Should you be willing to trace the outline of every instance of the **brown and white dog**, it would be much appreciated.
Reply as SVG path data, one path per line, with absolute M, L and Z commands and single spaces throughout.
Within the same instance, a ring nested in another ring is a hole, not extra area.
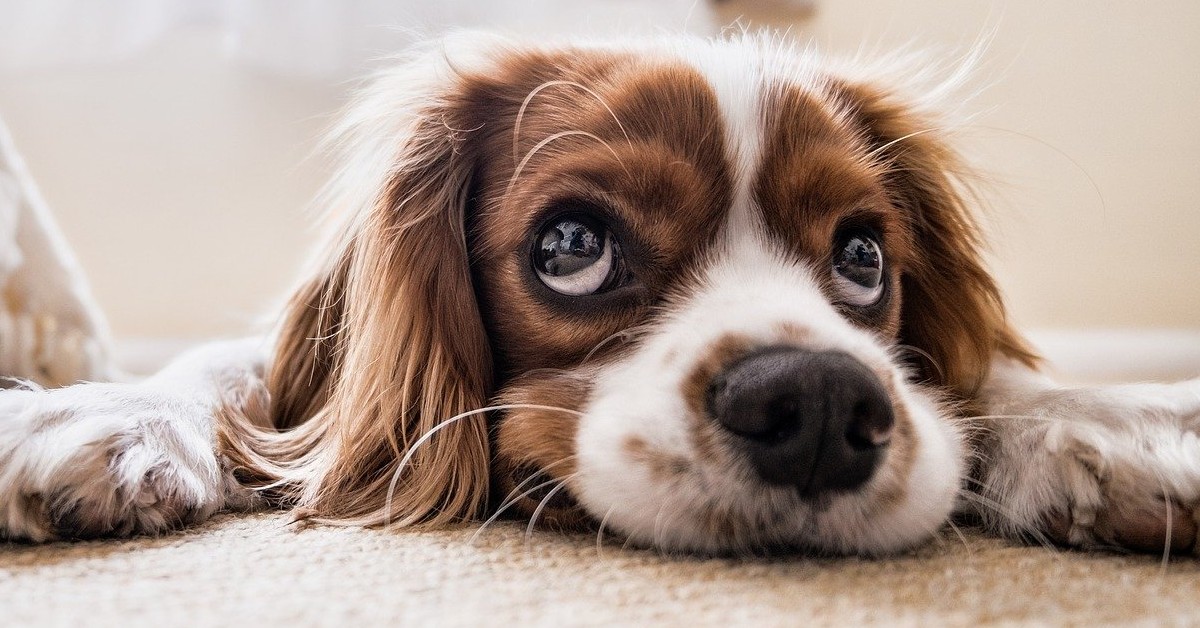
M 1036 372 L 1038 359 L 1006 321 L 998 289 L 983 266 L 960 164 L 934 109 L 946 86 L 901 78 L 894 64 L 839 63 L 762 36 L 534 47 L 474 36 L 438 42 L 382 74 L 350 110 L 337 135 L 344 163 L 325 200 L 333 217 L 328 245 L 292 299 L 271 340 L 217 343 L 192 352 L 144 382 L 0 391 L 0 536 L 31 540 L 157 533 L 226 509 L 284 506 L 306 520 L 361 525 L 443 525 L 509 511 L 557 527 L 596 525 L 639 544 L 702 553 L 786 550 L 874 554 L 900 551 L 931 538 L 956 510 L 975 513 L 990 531 L 1074 545 L 1195 552 L 1200 498 L 1200 382 L 1096 388 L 1062 388 Z

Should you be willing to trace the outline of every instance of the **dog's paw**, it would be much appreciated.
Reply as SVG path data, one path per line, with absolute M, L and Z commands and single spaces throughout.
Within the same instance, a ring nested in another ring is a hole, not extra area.
M 990 528 L 1011 536 L 1044 537 L 1061 544 L 1089 549 L 1114 548 L 1145 552 L 1200 553 L 1200 380 L 1171 385 L 1135 385 L 1100 388 L 1073 388 L 1044 392 L 1008 406 L 1003 414 L 987 418 L 985 428 L 993 442 L 978 485 L 972 487 L 978 512 Z
M 237 483 L 220 467 L 215 451 L 209 410 L 200 404 L 159 389 L 127 384 L 85 384 L 62 389 L 0 391 L 0 537 L 35 541 L 158 533 L 204 519 L 223 507 Z

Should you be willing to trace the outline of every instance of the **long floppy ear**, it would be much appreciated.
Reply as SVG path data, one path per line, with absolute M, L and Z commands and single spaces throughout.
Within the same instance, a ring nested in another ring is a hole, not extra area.
M 908 214 L 918 252 L 914 257 L 916 265 L 902 276 L 902 306 L 901 341 L 928 354 L 916 362 L 926 380 L 935 382 L 962 400 L 970 400 L 988 375 L 992 359 L 998 353 L 1033 366 L 1038 359 L 1007 320 L 999 290 L 980 258 L 983 243 L 970 211 L 962 161 L 945 140 L 943 127 L 933 118 L 893 94 L 865 85 L 846 85 L 839 88 L 853 115 L 867 130 L 868 140 L 877 158 L 886 164 L 892 196 Z
M 440 523 L 476 516 L 487 502 L 489 471 L 489 445 L 485 415 L 473 415 L 442 425 L 447 420 L 484 406 L 490 390 L 492 363 L 469 272 L 464 225 L 469 181 L 478 152 L 469 132 L 455 132 L 456 110 L 465 106 L 461 77 L 436 50 L 380 77 L 351 110 L 339 136 L 346 162 L 327 196 L 343 216 L 323 259 L 288 304 L 266 380 L 270 398 L 270 427 L 247 418 L 222 421 L 222 444 L 242 481 L 266 489 L 278 500 L 295 506 L 299 517 L 358 525 Z

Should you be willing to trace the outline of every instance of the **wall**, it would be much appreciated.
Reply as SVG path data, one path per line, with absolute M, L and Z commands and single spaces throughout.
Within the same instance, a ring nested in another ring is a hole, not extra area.
M 961 143 L 988 179 L 986 221 L 993 245 L 993 266 L 1003 283 L 1013 317 L 1021 324 L 1043 327 L 1200 327 L 1200 70 L 1200 4 L 1188 1 L 1150 2 L 1008 0 L 1001 2 L 929 0 L 827 0 L 799 28 L 825 49 L 852 55 L 862 49 L 884 51 L 909 44 L 955 57 L 979 42 L 986 42 L 986 51 L 975 84 L 984 90 L 967 106 L 979 116 L 961 135 Z M 755 18 L 787 28 L 793 24 L 768 13 Z
M 986 220 L 995 242 L 993 259 L 1018 323 L 1042 327 L 1139 326 L 1200 328 L 1200 71 L 1200 3 L 888 1 L 827 0 L 792 30 L 832 51 L 852 53 L 863 47 L 884 51 L 905 42 L 957 56 L 981 39 L 990 39 L 975 86 L 986 88 L 968 107 L 981 113 L 960 140 L 988 173 L 990 206 Z M 117 335 L 193 337 L 240 332 L 287 288 L 309 240 L 303 208 L 325 175 L 326 164 L 308 155 L 343 95 L 343 86 L 272 77 L 223 60 L 217 42 L 201 33 L 186 33 L 146 54 L 117 65 L 3 77 L 0 87 L 0 109 L 90 276 Z M 782 24 L 770 12 L 755 19 Z

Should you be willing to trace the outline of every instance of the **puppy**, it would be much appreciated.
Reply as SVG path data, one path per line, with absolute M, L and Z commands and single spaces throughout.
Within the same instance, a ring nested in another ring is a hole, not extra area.
M 929 540 L 956 511 L 974 515 L 993 533 L 1078 546 L 1195 553 L 1200 499 L 1200 382 L 1097 388 L 1063 388 L 1038 373 L 1038 359 L 1006 319 L 999 292 L 984 266 L 958 159 L 933 108 L 944 86 L 905 82 L 893 65 L 840 64 L 767 37 L 680 39 L 564 46 L 529 45 L 476 37 L 440 41 L 377 76 L 336 132 L 343 165 L 323 201 L 330 211 L 329 239 L 268 340 L 217 343 L 192 352 L 143 382 L 0 392 L 0 534 L 31 541 L 160 532 L 224 510 L 282 506 L 304 520 L 368 526 L 444 525 L 514 512 L 553 527 L 595 526 L 641 545 L 698 553 L 802 551 L 872 555 L 899 551 Z

